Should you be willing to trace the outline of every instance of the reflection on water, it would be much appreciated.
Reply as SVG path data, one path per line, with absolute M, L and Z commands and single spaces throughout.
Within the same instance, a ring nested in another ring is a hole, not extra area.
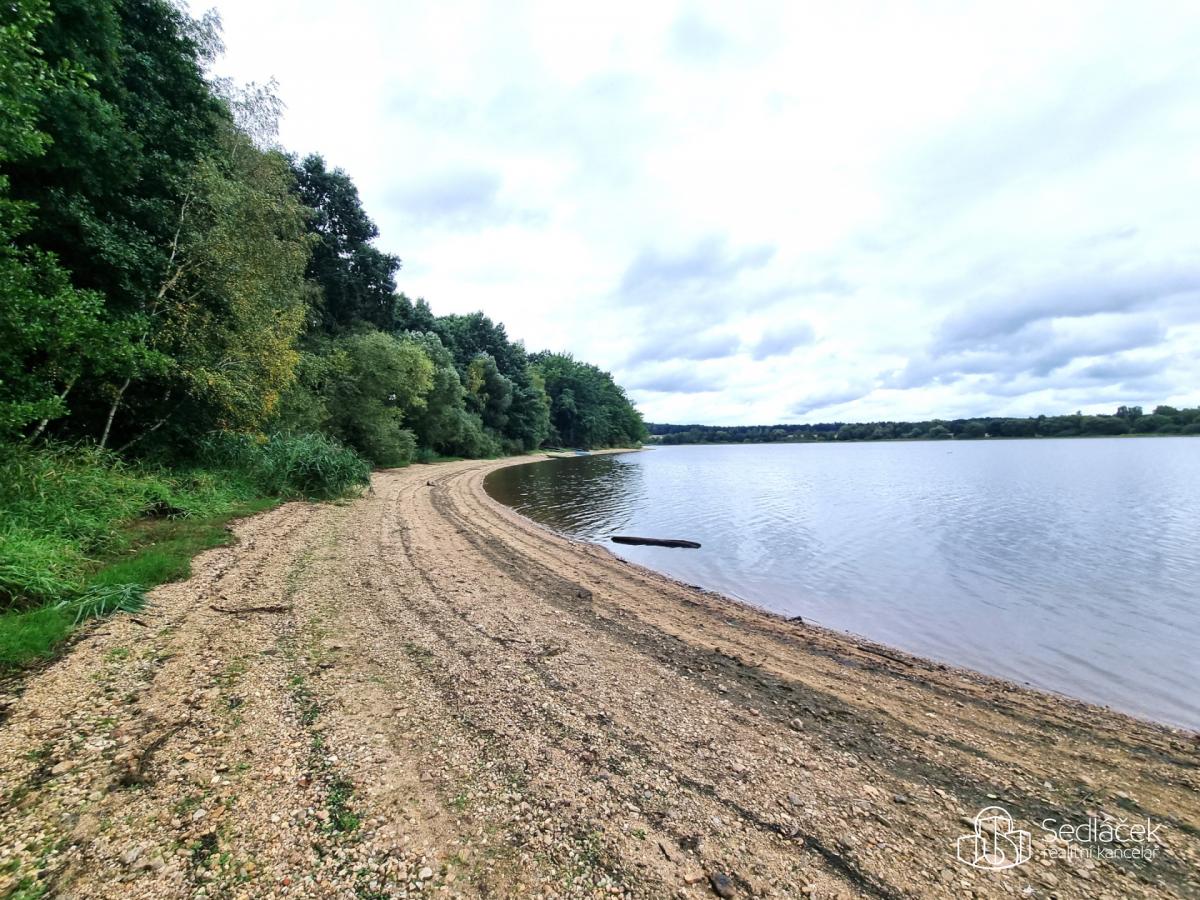
M 582 457 L 549 459 L 539 464 L 505 468 L 489 475 L 486 484 L 487 491 L 499 501 L 520 510 L 555 530 L 586 540 L 604 541 L 632 521 L 643 496 L 644 469 L 622 456 L 602 455 Z
M 487 488 L 496 498 L 558 531 L 604 544 L 622 556 L 685 580 L 762 605 L 934 657 L 1173 723 L 1200 728 L 1200 577 L 1200 438 L 852 444 L 664 447 L 633 454 L 562 459 L 501 469 L 488 477 Z M 619 546 L 606 541 L 614 532 L 698 540 L 701 551 Z

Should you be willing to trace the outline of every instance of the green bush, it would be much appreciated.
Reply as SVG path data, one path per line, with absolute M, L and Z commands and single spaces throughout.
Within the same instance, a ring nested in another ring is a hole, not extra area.
M 327 499 L 345 495 L 369 482 L 370 466 L 354 451 L 321 434 L 305 434 L 292 436 L 276 435 L 262 446 L 259 469 L 263 489 L 268 493 L 281 496 L 298 496 Z
M 444 416 L 443 431 L 439 444 L 434 448 L 442 454 L 467 458 L 488 458 L 498 456 L 503 452 L 500 443 L 494 435 L 485 430 L 478 416 L 463 409 L 455 409 Z
M 400 426 L 400 416 L 393 410 L 384 410 L 380 417 L 356 422 L 348 439 L 353 440 L 353 446 L 376 465 L 383 467 L 401 467 L 409 464 L 415 457 L 417 449 L 416 440 L 412 432 Z
M 286 498 L 302 497 L 324 499 L 342 496 L 369 482 L 370 466 L 351 449 L 322 434 L 277 434 L 262 443 L 247 435 L 220 433 L 204 439 L 200 448 L 200 458 L 206 467 L 217 470 L 232 470 L 247 478 L 261 493 Z
M 111 524 L 114 519 L 135 517 L 142 512 L 151 494 L 164 492 L 161 483 L 132 471 L 113 455 L 92 448 L 50 445 L 33 450 L 22 444 L 0 443 L 0 510 L 5 531 L 15 526 L 39 537 L 51 535 L 76 541 L 85 553 L 98 549 L 111 537 Z
M 336 353 L 343 362 L 329 377 L 327 409 L 330 415 L 330 432 L 378 466 L 404 466 L 416 456 L 417 444 L 415 435 L 407 426 L 408 419 L 426 407 L 426 399 L 433 386 L 434 365 L 419 344 L 379 332 L 367 332 L 342 338 L 336 344 Z

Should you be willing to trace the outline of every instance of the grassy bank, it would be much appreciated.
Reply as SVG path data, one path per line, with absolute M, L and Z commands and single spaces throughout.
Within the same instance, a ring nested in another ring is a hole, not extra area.
M 140 608 L 150 587 L 188 576 L 194 554 L 230 541 L 227 522 L 293 498 L 326 499 L 346 495 L 366 483 L 370 468 L 352 452 L 322 436 L 304 435 L 262 441 L 228 437 L 202 445 L 193 463 L 184 468 L 128 463 L 94 448 L 57 446 L 33 448 L 18 444 L 0 444 L 0 670 L 16 668 L 53 655 L 77 626 L 87 619 Z

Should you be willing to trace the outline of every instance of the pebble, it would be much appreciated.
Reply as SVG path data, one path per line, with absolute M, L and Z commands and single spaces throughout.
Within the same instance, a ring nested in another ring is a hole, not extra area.
M 735 896 L 735 891 L 734 886 L 730 878 L 723 873 L 717 872 L 709 872 L 708 879 L 713 890 L 719 897 L 726 898 L 731 898 Z

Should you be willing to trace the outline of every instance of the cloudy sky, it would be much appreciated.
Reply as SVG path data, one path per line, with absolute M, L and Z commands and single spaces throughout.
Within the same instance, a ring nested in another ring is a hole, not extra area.
M 1200 10 L 1191 2 L 793 3 L 408 3 L 383 0 L 219 0 L 228 51 L 218 70 L 243 81 L 277 79 L 286 110 L 280 137 L 290 150 L 320 153 L 352 176 L 381 231 L 380 246 L 404 259 L 399 286 L 440 313 L 484 310 L 530 349 L 564 349 L 614 372 L 651 421 L 737 424 L 1106 410 L 1120 403 L 1195 405 L 1200 397 Z

